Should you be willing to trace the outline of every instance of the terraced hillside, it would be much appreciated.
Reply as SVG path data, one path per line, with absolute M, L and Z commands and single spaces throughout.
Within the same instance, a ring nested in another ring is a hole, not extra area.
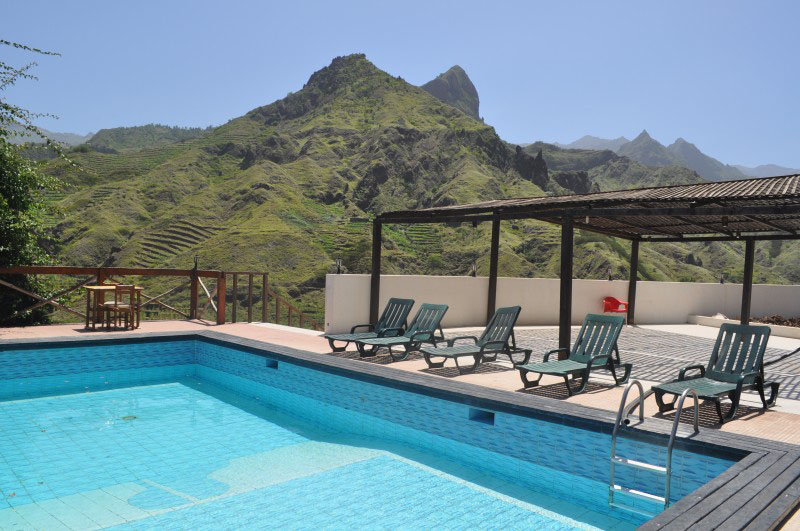
M 196 255 L 202 268 L 270 272 L 270 285 L 318 320 L 322 320 L 324 278 L 340 258 L 346 272 L 369 272 L 371 231 L 367 219 L 381 211 L 477 201 L 492 198 L 541 196 L 624 185 L 631 186 L 681 179 L 693 182 L 701 178 L 686 169 L 649 169 L 612 153 L 565 150 L 550 145 L 518 148 L 502 141 L 491 127 L 438 100 L 425 91 L 377 69 L 362 54 L 339 58 L 312 75 L 304 87 L 283 99 L 254 110 L 200 136 L 175 143 L 105 154 L 83 145 L 69 154 L 82 169 L 76 170 L 59 159 L 48 162 L 47 170 L 67 183 L 64 195 L 51 198 L 62 212 L 52 230 L 61 263 L 76 265 L 119 265 L 191 267 Z M 489 226 L 387 226 L 384 231 L 385 273 L 468 274 L 471 263 L 477 263 L 478 274 L 488 274 Z M 643 246 L 646 279 L 716 280 L 724 269 L 731 281 L 741 275 L 741 251 L 736 245 Z M 511 276 L 558 276 L 558 228 L 534 221 L 504 223 L 500 252 L 500 274 Z M 627 246 L 612 238 L 577 235 L 576 275 L 590 278 L 627 277 Z M 795 246 L 758 248 L 758 280 L 787 281 L 799 273 L 786 257 L 798 257 Z M 171 286 L 147 285 L 153 293 Z
M 145 234 L 141 239 L 141 251 L 134 260 L 134 265 L 144 267 L 154 267 L 164 265 L 176 256 L 190 251 L 197 248 L 204 242 L 222 229 L 218 227 L 200 225 L 186 221 L 178 221 L 167 228 Z

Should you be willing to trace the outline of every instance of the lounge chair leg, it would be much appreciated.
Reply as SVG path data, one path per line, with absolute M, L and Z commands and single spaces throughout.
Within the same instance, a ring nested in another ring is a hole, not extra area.
M 396 355 L 389 346 L 389 353 L 393 361 L 403 361 L 407 359 L 409 354 L 411 350 L 407 345 L 403 345 L 404 351 L 402 354 Z
M 671 403 L 665 403 L 663 399 L 664 392 L 654 388 L 655 399 L 657 403 L 660 413 L 664 413 L 673 409 L 674 409 L 678 396 L 676 394 L 673 399 Z
M 758 391 L 763 404 L 765 409 L 774 406 L 777 400 L 779 387 L 779 382 L 766 382 L 758 386 Z M 770 388 L 770 395 L 769 400 L 765 399 L 765 392 L 764 388 L 767 384 Z
M 587 368 L 584 372 L 581 381 L 576 390 L 572 388 L 569 381 L 569 375 L 564 375 L 564 379 L 568 392 L 568 396 L 572 396 L 584 392 L 587 386 L 589 378 L 589 369 Z M 577 377 L 577 374 L 573 374 L 573 379 Z
M 571 397 L 573 394 L 572 388 L 571 388 L 569 380 L 569 375 L 564 375 L 563 377 L 568 392 L 568 396 Z
M 616 385 L 628 383 L 632 368 L 632 364 L 628 363 L 625 364 L 621 364 L 618 366 L 624 369 L 623 375 L 621 379 L 617 377 L 616 371 L 614 366 L 612 363 L 611 367 L 612 377 L 613 375 Z
M 539 372 L 539 377 L 535 380 L 529 380 L 527 377 L 528 371 L 519 369 L 521 379 L 523 383 L 524 388 L 529 388 L 533 387 L 538 386 L 541 379 L 543 375 Z
M 341 352 L 345 351 L 349 342 L 350 341 L 346 342 L 344 346 L 340 347 L 335 346 L 335 343 L 333 339 L 328 339 L 329 344 L 332 352 Z
M 569 392 L 569 396 L 572 396 L 574 394 L 579 394 L 585 391 L 588 383 L 590 371 L 589 368 L 585 369 L 580 383 L 577 389 L 573 390 L 570 385 L 567 377 L 565 375 L 565 380 Z
M 374 357 L 376 354 L 379 346 L 375 345 L 371 346 L 368 350 L 365 345 L 357 342 L 357 348 L 359 353 L 361 357 Z
M 733 419 L 737 411 L 740 397 L 740 394 L 734 393 L 730 393 L 729 397 L 731 401 L 731 405 L 729 410 L 727 414 L 723 415 L 722 410 L 721 403 L 720 399 L 715 400 L 715 404 L 718 415 L 720 419 L 720 423 L 722 424 Z
M 431 355 L 426 352 L 423 352 L 423 356 L 429 368 L 440 368 L 444 366 L 446 359 L 445 357 L 442 362 L 433 362 L 431 359 Z
M 462 368 L 458 362 L 458 357 L 455 357 L 454 360 L 457 368 L 460 374 L 470 373 L 475 371 L 478 367 L 480 365 L 482 356 L 479 354 L 474 356 L 474 363 L 470 367 L 466 367 Z

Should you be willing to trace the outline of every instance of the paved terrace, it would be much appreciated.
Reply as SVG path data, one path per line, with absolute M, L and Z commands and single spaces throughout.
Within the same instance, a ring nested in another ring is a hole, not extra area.
M 360 360 L 364 363 L 386 364 L 398 370 L 416 371 L 500 389 L 552 398 L 602 409 L 617 411 L 623 386 L 614 386 L 610 374 L 594 373 L 586 393 L 568 398 L 562 379 L 545 376 L 540 387 L 523 391 L 517 372 L 508 361 L 501 360 L 483 365 L 475 373 L 462 375 L 452 366 L 429 370 L 421 356 L 413 355 L 406 361 L 392 363 L 388 355 L 361 359 L 356 351 L 331 354 L 327 342 L 316 332 L 268 324 L 253 324 L 239 323 L 216 326 L 200 321 L 159 321 L 143 323 L 139 332 L 160 332 L 198 330 L 211 330 L 236 336 L 278 344 L 326 355 L 332 355 Z M 626 327 L 621 334 L 619 345 L 623 361 L 634 363 L 632 378 L 641 379 L 647 389 L 651 383 L 674 378 L 681 367 L 692 363 L 707 363 L 718 329 L 695 325 L 655 325 L 649 326 Z M 745 397 L 735 420 L 720 427 L 713 404 L 701 405 L 701 423 L 706 428 L 747 435 L 800 445 L 800 352 L 768 367 L 767 377 L 781 382 L 781 391 L 777 406 L 766 412 L 761 411 L 757 394 Z M 111 336 L 125 337 L 126 332 L 85 331 L 81 325 L 72 324 L 18 328 L 0 328 L 0 340 L 11 339 L 76 336 L 106 337 Z M 533 350 L 533 361 L 540 361 L 545 351 L 556 348 L 558 336 L 557 327 L 517 327 L 517 344 Z M 771 337 L 766 359 L 777 359 L 800 347 L 800 340 Z M 447 337 L 480 333 L 480 329 L 452 329 L 444 331 Z M 653 397 L 646 401 L 645 413 L 649 416 L 659 416 Z M 681 421 L 690 422 L 687 411 Z M 663 418 L 672 419 L 672 413 L 666 413 Z M 578 331 L 576 326 L 573 330 L 573 340 Z

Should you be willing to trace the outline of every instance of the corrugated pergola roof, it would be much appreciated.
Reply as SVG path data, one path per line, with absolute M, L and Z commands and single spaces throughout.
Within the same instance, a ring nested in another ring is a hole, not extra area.
M 497 200 L 408 211 L 387 212 L 378 217 L 382 223 L 421 223 L 487 221 L 491 219 L 519 219 L 530 218 L 559 223 L 566 217 L 572 217 L 576 227 L 634 240 L 647 239 L 671 241 L 697 239 L 723 240 L 744 238 L 767 239 L 794 239 L 800 230 L 800 174 L 777 177 L 659 187 L 570 195 Z

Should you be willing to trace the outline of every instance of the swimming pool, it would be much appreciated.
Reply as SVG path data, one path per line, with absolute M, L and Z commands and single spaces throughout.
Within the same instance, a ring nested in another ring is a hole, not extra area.
M 363 374 L 321 367 L 272 352 L 193 335 L 168 338 L 4 346 L 0 355 L 0 527 L 79 529 L 117 526 L 135 528 L 387 528 L 631 528 L 645 521 L 641 516 L 607 507 L 609 428 L 596 423 L 496 410 L 476 401 L 462 401 Z M 673 498 L 677 500 L 727 470 L 743 454 L 710 455 L 677 448 L 673 458 Z M 664 446 L 642 440 L 620 439 L 618 450 L 650 462 L 665 462 Z M 663 478 L 644 471 L 619 471 L 621 483 L 656 493 L 663 490 Z

